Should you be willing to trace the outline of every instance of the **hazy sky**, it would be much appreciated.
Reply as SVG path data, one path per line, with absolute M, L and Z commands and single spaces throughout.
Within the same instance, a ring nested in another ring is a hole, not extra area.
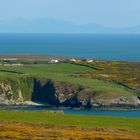
M 92 23 L 99 24 L 104 26 L 113 27 L 126 27 L 140 25 L 140 0 L 0 0 L 0 22 L 10 20 L 14 20 L 20 18 L 22 18 L 30 20 L 41 18 L 48 18 L 46 17 L 57 19 L 64 20 L 72 22 L 76 24 L 88 24 Z

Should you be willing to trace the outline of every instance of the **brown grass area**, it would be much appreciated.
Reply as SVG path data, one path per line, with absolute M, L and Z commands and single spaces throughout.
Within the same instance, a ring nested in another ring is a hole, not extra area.
M 80 76 L 91 78 L 97 78 L 105 80 L 112 81 L 128 86 L 130 88 L 138 90 L 140 89 L 140 77 L 139 79 L 140 71 L 140 62 L 124 62 L 106 61 L 101 62 L 99 61 L 95 61 L 91 63 L 83 62 L 78 62 L 77 64 L 83 65 L 97 69 L 96 71 L 88 73 L 81 73 Z
M 36 140 L 139 140 L 140 138 L 140 134 L 130 132 L 122 130 L 118 130 L 100 129 L 84 129 L 76 127 L 71 126 L 67 127 L 59 126 L 46 126 L 30 124 L 25 123 L 9 122 L 0 122 L 0 139 L 9 140 L 14 139 Z

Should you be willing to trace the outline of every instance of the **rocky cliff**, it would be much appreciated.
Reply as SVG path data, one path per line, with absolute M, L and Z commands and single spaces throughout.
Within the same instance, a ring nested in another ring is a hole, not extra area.
M 15 79 L 0 80 L 0 104 L 25 104 L 26 101 L 30 101 L 48 104 L 57 106 L 74 107 L 98 108 L 103 107 L 140 107 L 140 98 L 136 96 L 130 97 L 120 97 L 113 99 L 108 98 L 104 99 L 98 99 L 95 97 L 99 96 L 94 92 L 87 88 L 84 88 L 80 86 L 73 85 L 68 83 L 58 82 L 46 79 L 39 79 L 31 77 L 27 77 L 25 78 L 21 77 L 21 78 L 15 80 Z

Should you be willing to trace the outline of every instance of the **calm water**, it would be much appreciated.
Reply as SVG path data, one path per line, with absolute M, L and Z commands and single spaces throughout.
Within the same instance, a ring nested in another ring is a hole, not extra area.
M 88 58 L 105 59 L 114 60 L 135 61 L 140 61 L 140 35 L 104 35 L 76 34 L 45 34 L 0 34 L 0 53 L 3 54 L 13 54 L 17 53 L 26 54 L 40 54 L 68 56 L 74 56 Z
M 35 106 L 37 107 L 33 106 L 35 107 L 20 107 L 16 108 L 14 107 L 2 108 L 5 110 L 18 110 L 31 111 L 35 111 L 50 110 L 63 110 L 65 114 L 74 114 L 89 115 L 105 116 L 110 116 L 123 117 L 138 118 L 140 118 L 140 110 L 117 110 L 119 111 L 115 110 L 93 110 L 79 109 L 63 108 L 48 107 L 44 106 Z

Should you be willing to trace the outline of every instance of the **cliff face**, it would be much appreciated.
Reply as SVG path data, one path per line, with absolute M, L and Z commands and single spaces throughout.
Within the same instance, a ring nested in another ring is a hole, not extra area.
M 27 100 L 31 100 L 32 90 L 33 81 L 32 78 L 28 78 L 29 77 L 25 78 L 11 79 L 0 79 L 0 104 L 21 104 L 25 101 Z
M 12 87 L 10 83 L 2 82 L 4 83 L 0 83 L 0 104 L 15 104 L 17 102 L 18 103 L 22 103 L 24 100 L 20 89 L 17 89 L 16 98 L 15 97 L 14 98 L 15 94 L 13 91 Z
M 0 84 L 0 101 L 1 103 L 7 101 L 12 101 L 13 99 L 13 92 L 10 85 L 5 82 L 1 83 Z
M 139 97 L 133 96 L 135 97 L 121 97 L 114 99 L 101 99 L 97 100 L 96 97 L 98 95 L 89 89 L 84 88 L 67 83 L 58 82 L 50 80 L 42 79 L 38 79 L 30 77 L 22 78 L 24 77 L 14 80 L 1 80 L 0 83 L 0 104 L 24 104 L 26 100 L 27 101 L 39 102 L 57 106 L 76 107 L 84 107 L 88 108 L 95 107 L 119 107 L 124 106 L 135 107 L 140 106 L 140 101 Z
M 82 104 L 84 103 L 81 102 L 85 100 L 85 102 L 89 100 L 89 94 L 87 94 L 82 100 L 81 96 L 82 94 L 88 92 L 88 90 L 86 91 L 85 89 L 78 87 L 75 86 L 67 83 L 62 83 L 56 82 L 49 80 L 46 81 L 45 84 L 41 85 L 41 82 L 39 80 L 35 79 L 34 80 L 34 86 L 32 96 L 32 101 L 37 102 L 43 102 L 48 103 L 52 105 L 60 106 L 64 106 L 79 107 L 83 105 L 85 106 L 88 104 L 86 103 Z M 93 95 L 95 94 L 93 93 L 92 93 Z

